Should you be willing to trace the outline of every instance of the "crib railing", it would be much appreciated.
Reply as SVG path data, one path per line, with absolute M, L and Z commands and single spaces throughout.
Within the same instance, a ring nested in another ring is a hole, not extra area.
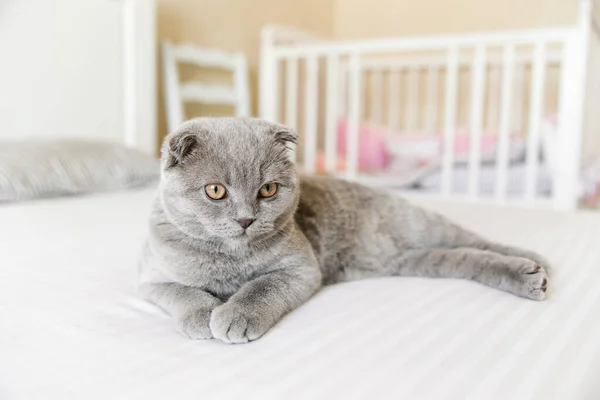
M 262 33 L 260 103 L 261 118 L 285 123 L 300 132 L 302 147 L 298 161 L 307 173 L 316 173 L 320 149 L 324 157 L 324 172 L 369 184 L 379 181 L 394 187 L 393 176 L 388 179 L 360 170 L 360 126 L 368 121 L 403 132 L 413 130 L 428 132 L 442 131 L 443 143 L 439 161 L 441 180 L 438 194 L 444 197 L 459 197 L 474 201 L 488 199 L 500 204 L 515 200 L 527 204 L 547 202 L 559 209 L 574 209 L 577 197 L 577 178 L 580 159 L 583 101 L 585 86 L 587 42 L 582 43 L 581 38 L 590 33 L 590 9 L 577 27 L 434 37 L 381 39 L 350 42 L 333 42 L 302 36 L 295 31 L 285 31 L 285 43 L 280 42 L 281 28 L 265 28 Z M 548 112 L 556 112 L 559 123 L 554 141 L 561 150 L 561 157 L 553 172 L 552 193 L 544 198 L 535 190 L 540 169 L 541 123 Z M 526 139 L 524 189 L 517 199 L 509 198 L 508 181 L 511 134 L 520 127 Z M 492 198 L 484 198 L 479 187 L 482 162 L 482 139 L 485 127 L 497 128 L 496 173 Z M 453 177 L 456 167 L 455 140 L 459 122 L 468 126 L 471 144 L 468 156 L 468 190 L 459 196 L 453 189 Z M 341 117 L 347 121 L 346 150 L 343 155 L 344 167 L 340 170 L 337 124 Z M 549 68 L 557 68 L 557 88 L 554 100 L 549 100 Z M 400 81 L 406 82 L 406 94 L 399 91 Z M 465 75 L 468 85 L 461 84 Z M 364 91 L 368 81 L 370 90 Z M 465 92 L 470 101 L 464 100 Z M 400 100 L 407 100 L 403 107 Z
M 419 129 L 431 133 L 438 132 L 440 128 L 438 114 L 440 86 L 440 73 L 446 68 L 446 58 L 439 55 L 418 57 L 363 60 L 360 65 L 362 73 L 370 77 L 368 88 L 373 113 L 366 116 L 363 109 L 363 117 L 375 124 L 384 124 L 394 129 L 413 131 Z M 484 94 L 482 101 L 487 101 L 483 106 L 486 112 L 484 117 L 487 130 L 498 127 L 498 113 L 502 83 L 501 77 L 503 62 L 503 57 L 500 51 L 495 54 L 487 54 L 485 58 L 485 75 L 478 77 L 485 79 L 482 85 Z M 531 51 L 515 54 L 513 78 L 513 96 L 515 100 L 511 102 L 512 130 L 519 130 L 523 128 L 522 116 L 525 84 L 524 80 L 528 77 L 533 60 Z M 546 54 L 545 63 L 547 67 L 559 71 L 562 55 L 561 50 L 553 49 Z M 458 70 L 475 71 L 473 56 L 462 56 L 459 61 Z M 348 73 L 348 65 L 341 63 L 340 68 L 340 88 L 343 92 Z M 345 95 L 340 92 L 340 114 L 345 115 Z M 397 96 L 405 90 L 407 103 L 401 105 Z M 387 118 L 383 118 L 384 105 L 387 105 Z M 406 114 L 406 119 L 401 122 L 399 112 Z M 471 101 L 475 102 L 477 96 L 473 92 Z M 401 78 L 404 74 L 404 87 L 402 87 Z M 552 112 L 556 112 L 556 106 L 552 105 Z M 419 124 L 420 119 L 424 120 Z

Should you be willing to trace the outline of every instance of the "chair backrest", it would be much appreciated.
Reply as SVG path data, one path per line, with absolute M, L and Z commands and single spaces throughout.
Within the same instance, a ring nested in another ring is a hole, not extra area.
M 162 53 L 167 121 L 169 132 L 173 132 L 186 119 L 183 104 L 189 102 L 216 105 L 233 106 L 236 116 L 250 116 L 250 104 L 248 71 L 247 62 L 244 54 L 239 52 L 231 53 L 213 49 L 204 48 L 188 44 L 175 45 L 165 40 L 162 44 Z M 187 82 L 180 82 L 178 68 L 179 63 L 190 64 L 203 68 L 218 69 L 230 71 L 233 76 L 232 85 L 193 81 Z

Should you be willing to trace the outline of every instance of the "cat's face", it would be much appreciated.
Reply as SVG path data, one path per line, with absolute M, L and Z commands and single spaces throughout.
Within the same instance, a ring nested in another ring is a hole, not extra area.
M 163 206 L 168 217 L 177 227 L 189 235 L 198 238 L 243 242 L 262 237 L 278 230 L 292 219 L 298 200 L 298 177 L 294 166 L 290 159 L 290 149 L 296 141 L 296 135 L 285 127 L 259 120 L 246 118 L 200 118 L 187 122 L 176 132 L 167 137 L 163 146 L 161 192 Z

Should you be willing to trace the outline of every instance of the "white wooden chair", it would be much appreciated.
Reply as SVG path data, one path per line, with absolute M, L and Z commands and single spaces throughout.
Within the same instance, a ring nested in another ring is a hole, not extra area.
M 225 105 L 234 107 L 236 116 L 250 116 L 250 105 L 248 71 L 247 62 L 244 53 L 230 53 L 218 50 L 199 47 L 188 44 L 175 45 L 165 40 L 162 44 L 162 54 L 167 121 L 169 133 L 175 130 L 186 120 L 183 104 L 189 102 L 216 105 Z M 193 81 L 187 82 L 180 82 L 178 70 L 178 63 L 192 64 L 198 67 L 231 71 L 233 78 L 231 85 Z

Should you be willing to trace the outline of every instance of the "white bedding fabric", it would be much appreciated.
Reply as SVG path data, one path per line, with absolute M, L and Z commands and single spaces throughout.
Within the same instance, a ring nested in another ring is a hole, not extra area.
M 525 192 L 527 172 L 526 164 L 520 163 L 509 166 L 507 171 L 506 192 L 507 197 L 512 198 L 524 197 Z M 498 179 L 498 168 L 494 165 L 484 165 L 480 170 L 478 189 L 478 194 L 483 198 L 490 198 L 494 196 Z M 451 176 L 452 180 L 452 192 L 454 195 L 459 194 L 463 195 L 468 193 L 469 183 L 469 170 L 468 166 L 461 166 L 455 168 Z M 549 170 L 542 166 L 538 171 L 535 187 L 535 193 L 541 197 L 549 197 L 552 192 L 552 176 Z M 423 192 L 436 193 L 440 193 L 442 184 L 442 178 L 441 171 L 428 176 L 419 182 L 418 190 Z
M 69 139 L 58 139 L 54 140 L 32 140 L 10 141 L 0 140 L 0 202 L 15 202 L 42 198 L 59 197 L 88 193 L 112 192 L 119 189 L 148 186 L 158 182 L 160 175 L 159 163 L 157 159 L 138 150 L 115 143 L 96 141 Z
M 146 216 L 152 193 L 145 191 L 0 206 L 0 399 L 383 399 L 600 399 L 600 382 L 597 378 L 600 365 L 600 214 L 559 214 L 468 205 L 427 204 L 461 223 L 494 239 L 531 248 L 547 255 L 556 265 L 547 302 L 529 301 L 467 281 L 406 278 L 390 278 L 348 283 L 327 288 L 282 321 L 259 341 L 244 345 L 228 345 L 215 341 L 190 341 L 178 335 L 170 318 L 137 297 L 134 291 L 137 252 L 146 234 Z

